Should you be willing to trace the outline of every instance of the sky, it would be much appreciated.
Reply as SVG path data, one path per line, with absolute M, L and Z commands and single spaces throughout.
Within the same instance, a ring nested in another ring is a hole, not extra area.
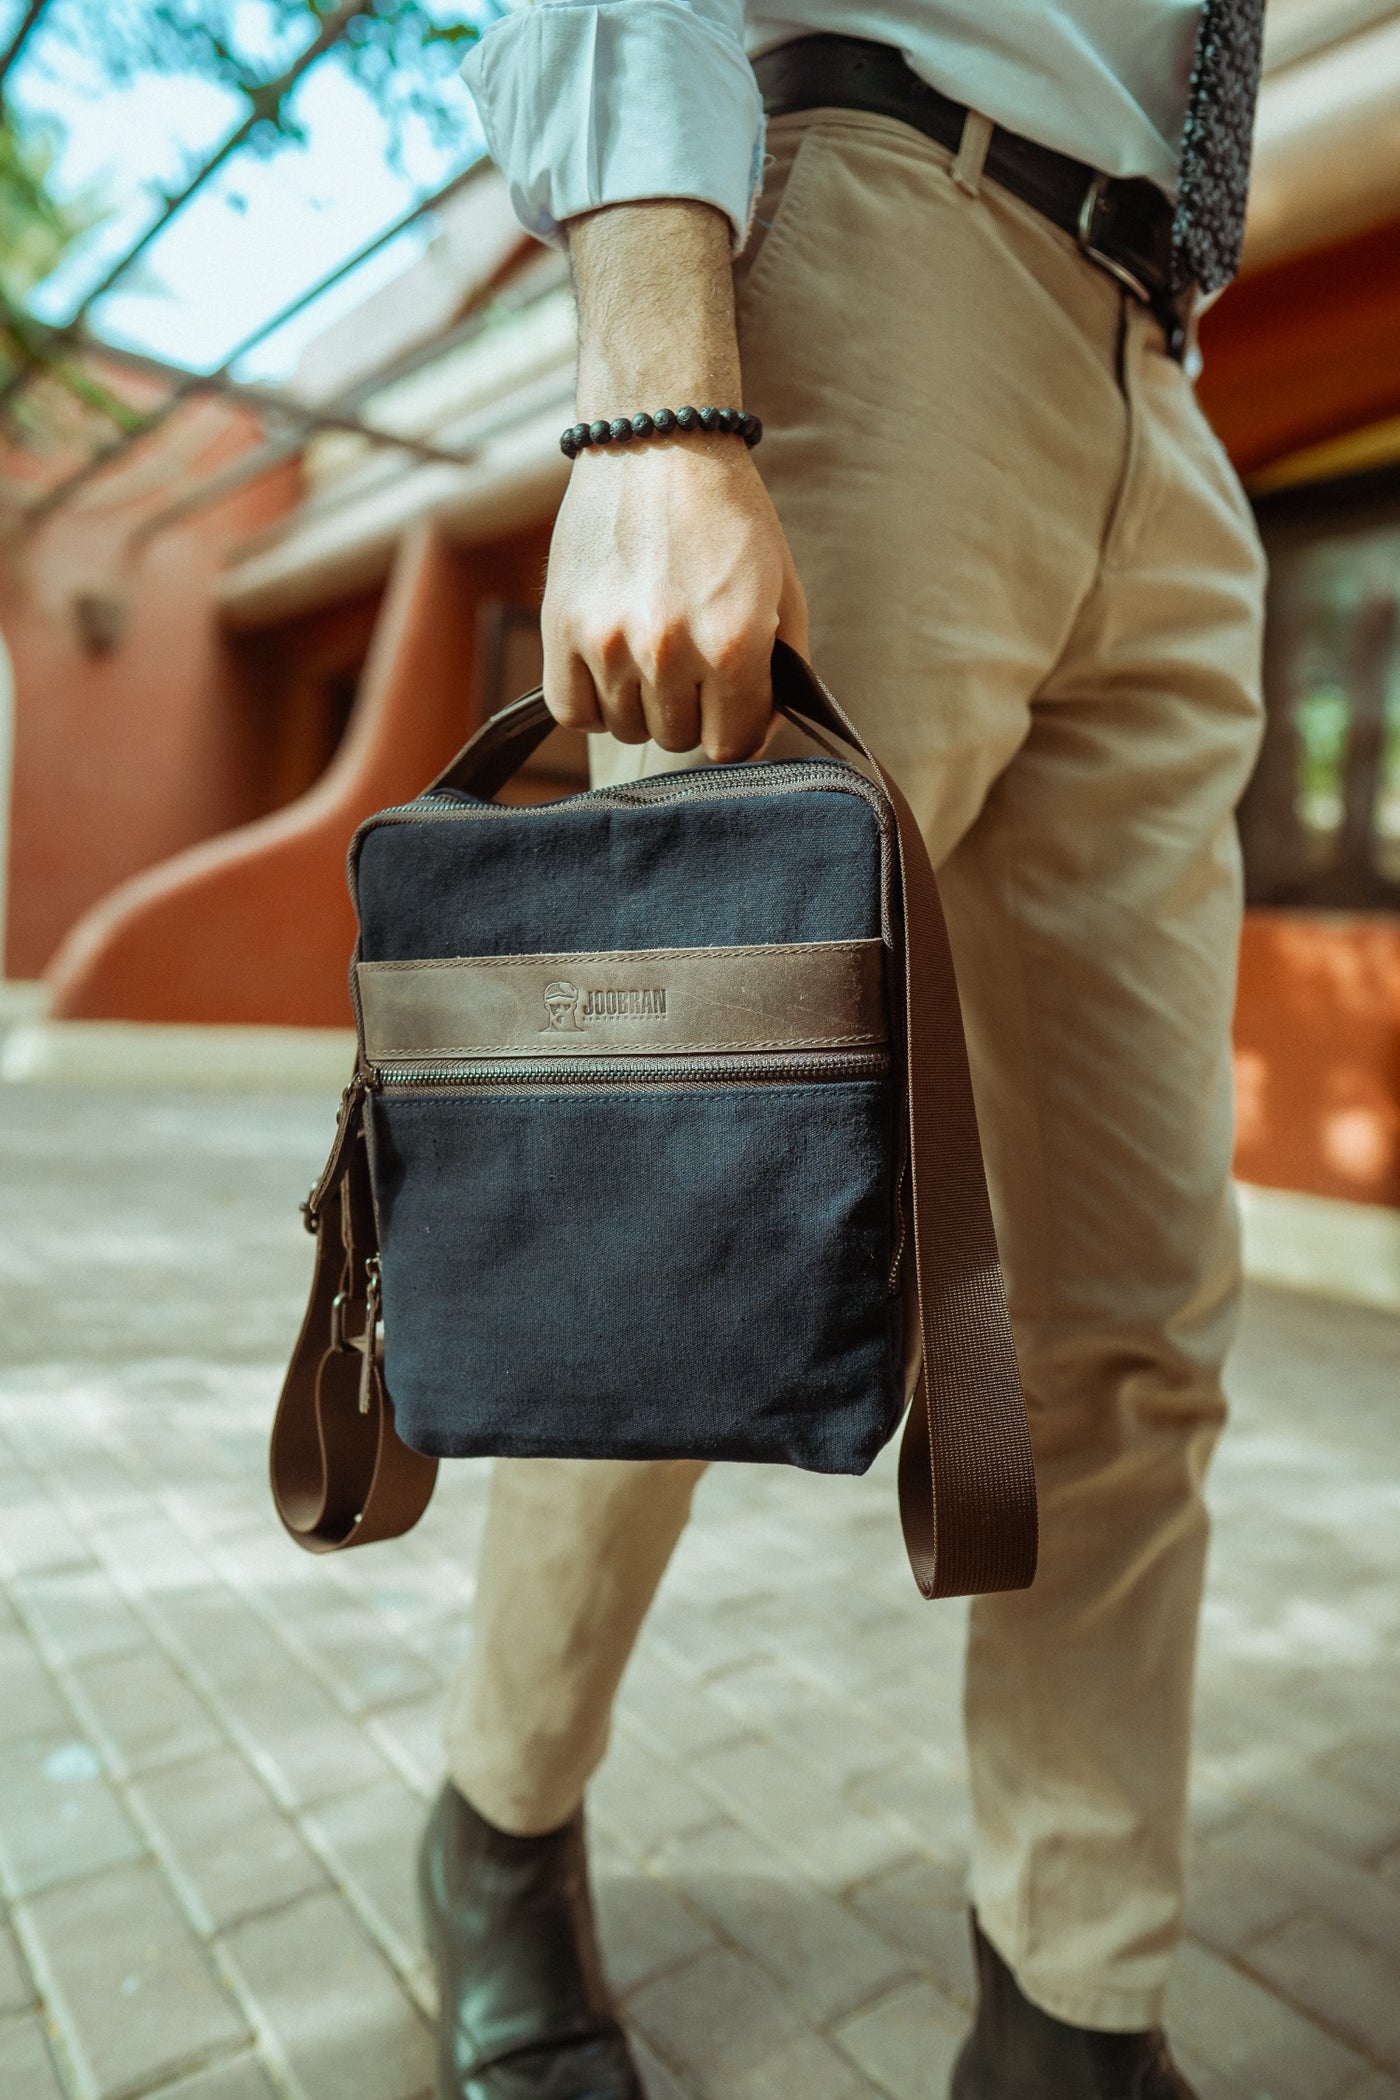
M 390 154 L 387 124 L 367 95 L 330 57 L 305 75 L 292 104 L 308 143 L 286 143 L 265 159 L 242 151 L 188 205 L 90 316 L 91 325 L 110 340 L 201 370 L 218 365 L 232 346 L 476 156 L 482 139 L 470 96 L 460 87 L 461 137 L 438 143 L 421 123 L 407 127 L 398 167 Z M 7 82 L 7 96 L 24 116 L 49 120 L 57 141 L 53 186 L 65 197 L 93 194 L 105 210 L 103 219 L 30 299 L 45 320 L 61 323 L 159 209 L 161 187 L 175 187 L 242 119 L 247 107 L 236 93 L 195 77 L 146 76 L 114 88 L 71 28 L 93 0 L 54 0 Z M 275 382 L 291 374 L 304 343 L 405 268 L 425 243 L 428 228 L 414 228 L 239 363 L 238 377 Z M 23 0 L 0 0 L 0 47 L 22 11 Z M 245 20 L 257 33 L 257 0 L 244 0 Z

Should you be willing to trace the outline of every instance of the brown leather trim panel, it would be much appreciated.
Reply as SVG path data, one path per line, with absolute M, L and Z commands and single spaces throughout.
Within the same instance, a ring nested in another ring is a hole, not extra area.
M 871 939 L 851 942 L 359 963 L 357 969 L 366 1058 L 374 1064 L 442 1058 L 541 1055 L 713 1053 L 882 1046 L 887 1042 L 883 942 Z

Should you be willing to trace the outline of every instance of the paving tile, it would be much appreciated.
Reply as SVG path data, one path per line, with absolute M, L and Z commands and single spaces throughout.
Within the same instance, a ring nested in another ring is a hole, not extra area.
M 782 1663 L 759 1662 L 727 1674 L 711 1687 L 712 1702 L 729 1708 L 750 1727 L 779 1742 L 838 1784 L 875 1774 L 907 1757 L 907 1749 L 889 1729 L 881 1726 L 868 1713 Z
M 593 1846 L 592 1879 L 599 1930 L 608 1977 L 615 1992 L 622 1996 L 662 1973 L 715 1946 L 715 1934 L 670 1885 L 670 1879 L 638 1868 L 626 1859 Z
M 589 1817 L 627 1849 L 642 1858 L 663 1843 L 716 1822 L 722 1813 L 711 1796 L 697 1790 L 677 1767 L 619 1731 L 589 1791 Z
M 58 1882 L 141 1857 L 145 1845 L 104 1775 L 98 1751 L 82 1736 L 54 1734 L 29 1738 L 0 1747 L 0 1879 L 11 1896 L 33 1892 Z
M 170 1600 L 195 1600 L 204 1595 L 221 1595 L 223 1587 L 203 1554 L 193 1545 L 163 1508 L 152 1513 L 104 1527 L 100 1540 L 102 1563 L 114 1571 L 127 1595 L 151 1606 Z
M 149 1639 L 139 1621 L 114 1590 L 104 1568 L 94 1565 L 77 1568 L 62 1567 L 24 1577 L 11 1591 L 42 1644 L 62 1662 L 73 1665 L 116 1654 L 127 1654 L 145 1647 Z
M 1395 1739 L 1352 1742 L 1345 1751 L 1329 1759 L 1327 1769 L 1330 1775 L 1342 1781 L 1353 1791 L 1371 1796 L 1388 1807 L 1395 1815 L 1400 1815 L 1400 1757 L 1397 1753 Z
M 743 1614 L 745 1648 L 733 1656 L 729 1668 L 737 1670 L 754 1661 L 769 1662 L 779 1658 L 804 1670 L 813 1680 L 849 1695 L 857 1681 L 881 1675 L 895 1657 L 906 1670 L 917 1669 L 918 1643 L 903 1624 L 894 1630 L 863 1594 L 860 1586 L 840 1582 L 829 1568 L 812 1584 L 795 1589 L 788 1584 L 755 1598 Z
M 62 1452 L 60 1474 L 64 1512 L 87 1537 L 110 1526 L 152 1517 L 156 1508 L 149 1489 L 137 1484 L 125 1470 L 110 1440 L 87 1441 L 81 1449 Z
M 0 1923 L 0 2017 L 23 2010 L 34 2003 L 36 1995 L 14 1934 L 7 1924 Z
M 267 2051 L 286 2066 L 305 2100 L 417 2100 L 432 2084 L 432 2050 L 429 2029 L 340 1896 L 324 1893 L 235 1928 L 221 1944 L 238 1978 Z
M 266 2071 L 252 2055 L 243 2054 L 235 2060 L 201 2070 L 172 2084 L 164 2085 L 149 2096 L 149 2100 L 279 2100 Z
M 1314 1712 L 1277 1668 L 1263 1668 L 1255 1658 L 1233 1654 L 1239 1618 L 1239 1599 L 1231 1598 L 1229 1608 L 1218 1594 L 1209 1602 L 1195 1731 L 1195 1754 L 1198 1767 L 1209 1779 L 1248 1798 L 1267 1800 L 1271 1787 L 1328 1758 L 1339 1747 L 1338 1714 Z M 1277 1596 L 1271 1593 L 1259 1600 L 1258 1615 L 1277 1614 Z M 1228 1517 L 1217 1528 L 1228 1537 Z M 1273 1590 L 1284 1576 L 1272 1577 Z
M 299 1647 L 310 1654 L 350 1711 L 361 1714 L 415 1699 L 442 1694 L 442 1674 L 432 1668 L 373 1613 L 332 1592 L 316 1600 L 298 1616 L 295 1627 Z
M 967 2029 L 966 2014 L 927 1983 L 915 1981 L 845 2021 L 835 2031 L 835 2039 L 861 2069 L 891 2100 L 927 2100 L 943 2093 Z
M 1258 2100 L 1258 2095 L 1219 2073 L 1209 2066 L 1201 2063 L 1179 2047 L 1173 2036 L 1172 2045 L 1174 2059 L 1198 2100 Z
M 696 2089 L 692 2084 L 685 2083 L 664 2063 L 642 2036 L 632 2033 L 629 2038 L 647 2100 L 697 2100 Z
M 699 1680 L 776 1652 L 765 1631 L 757 1627 L 752 1610 L 718 1612 L 699 1603 L 677 1598 L 663 1589 L 647 1626 L 652 1646 L 682 1675 Z
M 1383 1874 L 1358 1868 L 1294 1826 L 1269 1815 L 1251 1814 L 1193 1850 L 1188 1903 L 1191 1930 L 1225 1953 L 1240 1953 L 1303 1911 L 1323 1914 L 1344 1930 L 1383 1952 L 1400 1948 L 1400 1889 Z
M 897 1744 L 902 1761 L 931 1754 L 953 1759 L 963 1754 L 960 1712 L 961 1688 L 956 1678 L 942 1691 L 934 1690 L 923 1671 L 914 1673 L 907 1666 L 897 1673 L 886 1675 L 860 1693 L 859 1705 L 876 1718 Z
M 257 1682 L 222 1688 L 224 1722 L 239 1733 L 271 1784 L 290 1805 L 305 1806 L 384 1776 L 385 1764 L 349 1715 L 287 1655 L 268 1655 Z
M 25 1925 L 39 1981 L 84 2100 L 102 2100 L 155 2085 L 249 2039 L 245 2019 L 212 1973 L 202 1949 L 177 1912 L 157 1871 L 148 1866 L 122 1868 L 44 1893 L 25 1906 Z
M 385 1759 L 425 1801 L 435 1797 L 443 1782 L 445 1763 L 444 1740 L 445 1712 L 444 1695 L 438 1690 L 423 1698 L 391 1706 L 366 1717 L 363 1730 Z
M 644 1645 L 628 1665 L 616 1711 L 620 1725 L 632 1728 L 642 1739 L 684 1761 L 735 1740 L 748 1732 L 748 1723 L 723 1699 L 724 1679 L 702 1686 L 683 1674 L 650 1645 Z
M 262 1526 L 266 1519 L 266 1487 L 259 1471 L 244 1467 L 229 1479 L 208 1473 L 166 1488 L 162 1499 L 184 1530 L 214 1543 L 246 1531 L 251 1526 Z
M 423 1802 L 397 1777 L 388 1777 L 372 1786 L 338 1798 L 306 1816 L 303 1828 L 370 1932 L 401 1971 L 421 1965 L 423 1954 L 415 1885 L 416 1859 L 425 1819 Z
M 921 1605 L 906 1569 L 901 1581 L 908 1584 L 908 1595 L 902 1610 L 843 1614 L 835 1610 L 831 1598 L 805 1616 L 792 1641 L 781 1645 L 850 1700 L 863 1703 L 873 1688 L 886 1685 L 895 1674 L 919 1677 L 931 1670 L 949 1688 L 948 1715 L 950 1741 L 957 1738 L 955 1680 L 941 1656 L 960 1652 L 956 1607 Z M 930 1639 L 927 1621 L 919 1613 L 947 1612 L 949 1632 Z M 894 1487 L 887 1487 L 893 1509 Z
M 796 2095 L 803 2100 L 880 2100 L 880 2095 L 848 2057 L 818 2034 L 805 2034 L 781 2046 L 768 2060 L 712 2089 L 716 2100 L 793 2100 Z
M 1252 1970 L 1392 2072 L 1400 2073 L 1400 1974 L 1397 1970 L 1397 1942 L 1383 1950 L 1362 1941 L 1333 1921 L 1303 1916 L 1252 1946 L 1249 1957 Z
M 1355 2052 L 1333 2038 L 1303 2014 L 1211 1952 L 1188 1940 L 1177 1954 L 1169 2003 L 1168 2028 L 1183 2056 L 1211 2066 L 1218 2075 L 1232 2079 L 1247 2095 L 1266 2095 L 1268 2100 L 1340 2100 L 1365 2067 Z
M 725 2093 L 738 2078 L 756 2073 L 805 2032 L 802 2017 L 793 2000 L 756 1964 L 737 1952 L 717 1949 L 635 1991 L 629 2001 L 629 2016 L 664 2058 L 707 2093 Z
M 283 1906 L 325 1884 L 325 1872 L 304 1844 L 289 1818 L 276 1809 L 244 1761 L 230 1749 L 164 1771 L 147 1774 L 133 1791 L 133 1801 L 150 1821 L 187 1910 L 201 1933 L 216 1933 L 252 1915 Z
M 1288 1853 L 1298 1836 L 1290 1827 L 1250 1813 L 1216 1837 L 1192 1845 L 1188 1864 L 1187 1928 L 1207 1944 L 1226 1955 L 1238 1955 L 1262 1934 L 1278 1926 L 1305 1906 L 1306 1896 L 1288 1867 Z
M 743 1822 L 820 1885 L 834 1890 L 887 1869 L 901 1859 L 908 1848 L 892 1828 L 850 1806 L 827 1779 L 796 1766 L 767 1742 L 747 1741 L 696 1761 L 694 1775 Z
M 167 1646 L 175 1652 L 195 1682 L 229 1695 L 259 1685 L 272 1673 L 290 1668 L 289 1660 L 261 1620 L 223 1586 L 213 1581 L 206 1568 L 196 1584 L 181 1583 L 146 1600 Z
M 972 2005 L 975 1988 L 970 1941 L 968 1898 L 963 1874 L 944 1865 L 920 1858 L 908 1861 L 855 1889 L 850 1900 L 855 1910 L 887 1938 L 903 1949 L 946 1996 L 961 2005 Z
M 54 1500 L 29 1476 L 12 1477 L 0 1524 L 0 1566 L 12 1578 L 88 1563 L 90 1552 L 69 1524 Z
M 786 1985 L 816 2023 L 823 2027 L 908 1974 L 908 1959 L 828 1892 L 792 1872 L 787 1863 L 739 1827 L 722 1826 L 669 1847 L 658 1861 L 659 1868 L 689 1902 Z
M 473 1483 L 477 1468 L 467 1462 L 441 1472 L 430 1511 L 411 1535 L 392 1544 L 385 1556 L 361 1555 L 338 1559 L 331 1574 L 338 1591 L 372 1611 L 391 1631 L 403 1637 L 439 1678 L 448 1679 L 468 1655 L 480 1526 L 473 1507 L 479 1501 L 484 1516 L 487 1466 L 478 1485 Z M 424 1551 L 429 1536 L 450 1514 L 451 1553 Z M 453 1488 L 466 1474 L 470 1501 L 465 1513 Z
M 357 1714 L 431 1693 L 439 1687 L 439 1677 L 401 1636 L 339 1585 L 320 1565 L 299 1554 L 279 1531 L 272 1533 L 264 1523 L 249 1539 L 222 1549 L 220 1567 L 236 1567 L 249 1590 L 252 1607 L 271 1617 L 273 1633 L 331 1687 L 347 1710 Z
M 1346 1858 L 1365 1863 L 1400 1842 L 1400 1802 L 1390 1804 L 1348 1783 L 1333 1772 L 1304 1769 L 1273 1778 L 1263 1802 L 1271 1812 L 1294 1822 L 1309 1835 Z
M 0 1704 L 0 1745 L 16 1739 L 44 1733 L 56 1733 L 74 1727 L 73 1716 L 61 1692 L 26 1633 L 15 1621 L 0 1626 L 0 1683 L 5 1689 Z
M 926 1757 L 905 1762 L 861 1781 L 850 1789 L 850 1799 L 873 1812 L 899 1817 L 914 1842 L 951 1862 L 967 1859 L 972 1843 L 972 1812 L 967 1780 L 961 1765 Z
M 66 2100 L 55 2066 L 42 2019 L 27 2018 L 0 2026 L 0 2093 L 8 2100 Z
M 91 1711 L 96 1729 L 118 1770 L 127 1774 L 210 1750 L 223 1740 L 212 1715 L 168 1659 L 157 1650 L 149 1649 L 89 1665 L 73 1672 L 78 1689 Z

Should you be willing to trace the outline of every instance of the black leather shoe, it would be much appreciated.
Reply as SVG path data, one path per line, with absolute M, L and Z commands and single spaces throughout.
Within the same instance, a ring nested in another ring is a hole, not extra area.
M 952 2075 L 949 2100 L 1199 2100 L 1173 2062 L 1160 2028 L 1130 2033 L 1110 2033 L 1072 2027 L 1027 2001 L 1010 1969 L 983 1936 L 974 1917 L 972 1927 L 979 1991 L 976 2023 L 959 2056 Z
M 448 1784 L 432 1811 L 419 1852 L 419 1894 L 427 1941 L 436 1967 L 440 1994 L 438 2100 L 646 2100 L 612 2004 L 602 1970 L 589 1889 L 582 1814 L 547 1836 L 522 1838 L 496 1831 Z

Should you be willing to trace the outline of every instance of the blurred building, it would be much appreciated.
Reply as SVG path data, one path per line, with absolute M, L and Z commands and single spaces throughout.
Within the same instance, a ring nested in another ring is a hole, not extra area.
M 71 486 L 18 536 L 0 585 L 0 622 L 15 660 L 16 722 L 6 973 L 42 982 L 53 1019 L 345 1026 L 345 963 L 353 931 L 342 875 L 346 840 L 363 814 L 414 793 L 487 712 L 536 680 L 538 599 L 550 523 L 566 477 L 556 435 L 572 414 L 572 313 L 563 261 L 519 234 L 494 171 L 483 167 L 444 204 L 426 254 L 311 346 L 290 392 L 305 413 L 207 394 L 185 400 L 97 473 L 47 460 L 41 487 Z M 1240 1174 L 1254 1185 L 1400 1208 L 1400 7 L 1395 0 L 1271 0 L 1246 270 L 1202 323 L 1202 400 L 1253 495 L 1273 564 L 1268 651 L 1269 737 L 1242 815 L 1250 900 L 1239 1006 Z M 556 736 L 518 791 L 556 794 L 583 780 L 582 742 Z

